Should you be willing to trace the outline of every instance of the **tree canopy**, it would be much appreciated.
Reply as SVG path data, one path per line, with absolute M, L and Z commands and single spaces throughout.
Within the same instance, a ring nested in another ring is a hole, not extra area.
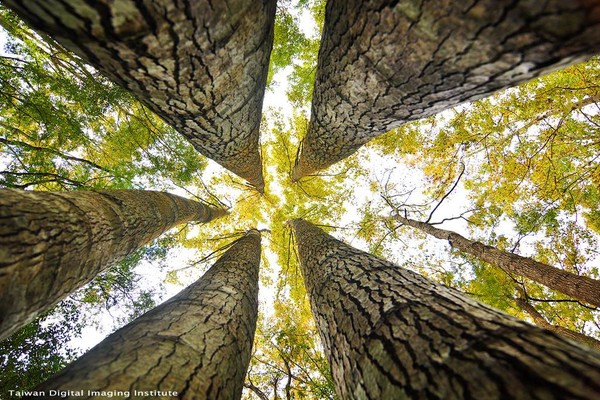
M 93 324 L 107 334 L 162 301 L 167 296 L 201 276 L 232 242 L 253 227 L 263 232 L 258 326 L 243 397 L 249 399 L 335 399 L 332 379 L 313 321 L 295 246 L 295 238 L 287 221 L 296 218 L 307 219 L 345 242 L 466 293 L 514 316 L 563 328 L 600 340 L 600 313 L 596 308 L 517 275 L 504 271 L 400 223 L 393 215 L 400 215 L 448 229 L 499 249 L 528 257 L 578 275 L 600 280 L 598 244 L 600 237 L 600 58 L 595 58 L 421 120 L 411 122 L 377 137 L 350 157 L 294 183 L 292 178 L 298 146 L 309 128 L 312 94 L 325 11 L 325 0 L 288 0 L 278 2 L 267 85 L 267 98 L 260 129 L 260 151 L 264 166 L 265 193 L 261 195 L 244 181 L 198 153 L 190 143 L 144 105 L 53 40 L 35 33 L 10 11 L 0 8 L 0 21 L 6 40 L 0 59 L 0 187 L 42 191 L 108 189 L 166 190 L 228 209 L 230 214 L 207 225 L 190 224 L 173 230 L 107 271 L 54 309 L 1 344 L 0 398 L 10 389 L 26 389 L 38 384 L 80 354 L 81 332 Z

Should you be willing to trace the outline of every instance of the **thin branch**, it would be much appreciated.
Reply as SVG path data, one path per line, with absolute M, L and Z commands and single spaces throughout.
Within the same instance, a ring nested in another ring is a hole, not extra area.
M 80 182 L 54 173 L 38 172 L 18 172 L 8 171 L 0 171 L 0 175 L 26 176 L 45 177 L 53 177 L 61 182 L 70 184 L 77 187 L 81 187 L 83 184 Z
M 454 184 L 451 188 L 441 199 L 431 212 L 428 218 L 425 222 L 425 223 L 429 223 L 434 213 L 437 209 L 448 196 L 454 191 L 458 184 L 464 173 L 466 168 L 464 163 L 462 161 L 461 164 L 462 168 L 460 173 Z
M 469 218 L 464 217 L 465 214 L 475 211 L 477 209 L 471 209 L 465 211 L 458 216 L 445 218 L 437 222 L 431 222 L 428 224 L 433 225 L 439 225 L 444 223 L 445 222 L 460 219 L 464 220 L 469 223 L 472 224 L 476 224 L 468 219 Z
M 15 146 L 19 146 L 19 147 L 34 151 L 38 151 L 50 153 L 62 158 L 68 161 L 74 161 L 83 163 L 100 170 L 110 173 L 111 171 L 104 167 L 96 163 L 89 160 L 67 154 L 61 152 L 53 148 L 36 146 L 22 141 L 6 139 L 7 138 L 0 138 L 0 143 L 4 143 L 8 145 Z M 79 186 L 74 181 L 67 178 L 61 178 L 67 180 L 72 184 Z M 99 178 L 91 178 L 94 179 L 101 179 Z
M 199 260 L 196 261 L 184 267 L 178 269 L 174 269 L 173 272 L 178 272 L 183 271 L 215 258 L 220 254 L 228 249 L 235 244 L 235 240 L 225 245 L 220 247 Z M 246 232 L 241 232 L 238 236 L 242 236 Z
M 542 299 L 530 297 L 528 295 L 527 299 L 532 301 L 539 302 L 557 302 L 562 303 L 560 302 L 569 303 L 576 303 L 580 305 L 581 306 L 594 311 L 598 310 L 598 307 L 589 306 L 585 304 L 584 304 L 577 300 L 567 299 Z

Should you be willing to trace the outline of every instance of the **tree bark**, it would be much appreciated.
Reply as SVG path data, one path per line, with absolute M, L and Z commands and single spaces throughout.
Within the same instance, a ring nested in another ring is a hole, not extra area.
M 273 37 L 276 0 L 194 1 L 162 0 L 158 1 L 62 0 L 6 0 L 4 4 L 15 11 L 35 28 L 49 35 L 114 81 L 125 88 L 187 138 L 198 151 L 245 179 L 262 193 L 264 186 L 261 161 L 258 145 L 262 104 Z
M 548 399 L 581 398 L 596 399 L 600 390 L 600 354 L 565 340 L 550 332 L 516 319 L 474 300 L 455 290 L 429 280 L 417 274 L 353 248 L 335 239 L 313 225 L 302 220 L 295 220 L 291 222 L 295 232 L 301 268 L 313 313 L 331 368 L 338 395 L 344 399 L 404 399 L 408 398 L 475 399 L 543 398 Z
M 543 263 L 489 246 L 476 241 L 470 240 L 454 232 L 437 228 L 427 223 L 413 220 L 397 215 L 393 218 L 404 224 L 418 229 L 439 239 L 448 240 L 451 246 L 459 250 L 472 255 L 506 272 L 524 277 L 581 301 L 600 307 L 600 281 L 584 276 L 577 275 Z
M 517 298 L 516 301 L 519 308 L 530 316 L 536 325 L 542 328 L 552 331 L 565 338 L 588 346 L 600 352 L 600 341 L 594 338 L 558 325 L 554 325 L 550 323 L 524 298 Z
M 174 195 L 152 191 L 130 190 L 55 192 L 38 192 L 2 189 L 0 193 L 0 338 L 5 338 L 32 320 L 40 313 L 48 309 L 95 277 L 100 272 L 176 225 L 191 221 L 207 222 L 226 212 Z
M 260 232 L 252 230 L 239 240 L 196 282 L 165 303 L 150 311 L 111 335 L 79 359 L 35 389 L 49 394 L 49 390 L 85 390 L 84 396 L 67 396 L 71 398 L 98 398 L 87 394 L 87 389 L 99 391 L 130 391 L 129 398 L 229 399 L 241 398 L 244 379 L 250 360 L 258 310 L 258 277 L 260 258 Z M 162 391 L 158 395 L 138 394 L 142 391 Z
M 307 135 L 303 140 L 294 171 L 295 180 L 331 165 L 352 154 L 365 143 L 377 136 L 410 121 L 429 116 L 462 102 L 479 99 L 495 91 L 535 77 L 556 68 L 582 61 L 600 49 L 600 5 L 595 1 L 570 1 L 554 0 L 539 2 L 520 0 L 476 0 L 467 2 L 428 0 L 391 1 L 387 0 L 330 0 L 327 5 L 314 88 L 311 119 Z

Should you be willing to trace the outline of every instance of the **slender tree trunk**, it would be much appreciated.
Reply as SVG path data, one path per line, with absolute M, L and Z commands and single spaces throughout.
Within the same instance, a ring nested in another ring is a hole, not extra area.
M 165 303 L 150 311 L 111 335 L 79 359 L 38 387 L 37 391 L 89 389 L 100 391 L 130 391 L 130 398 L 228 399 L 241 399 L 244 379 L 250 360 L 258 310 L 258 275 L 260 259 L 260 232 L 252 230 L 239 240 L 196 282 Z M 162 391 L 157 394 L 137 394 L 133 391 Z M 80 398 L 98 398 L 86 394 Z
M 226 212 L 174 195 L 151 191 L 131 190 L 56 192 L 38 192 L 2 189 L 0 193 L 0 338 L 5 338 L 68 295 L 88 282 L 100 272 L 176 225 L 191 221 L 207 222 Z
M 557 399 L 574 398 L 597 399 L 600 388 L 600 354 L 567 341 L 550 332 L 511 317 L 472 299 L 457 291 L 431 281 L 417 274 L 353 248 L 335 239 L 313 225 L 302 220 L 295 220 L 291 223 L 296 235 L 300 263 L 313 313 L 332 371 L 338 394 L 343 399 L 485 399 L 534 398 Z
M 552 0 L 541 2 L 520 0 L 474 1 L 467 2 L 444 0 L 330 0 L 327 5 L 313 97 L 311 120 L 307 134 L 302 143 L 293 176 L 296 180 L 328 166 L 350 155 L 371 139 L 409 121 L 429 116 L 460 103 L 484 97 L 499 89 L 530 79 L 556 68 L 581 61 L 600 50 L 600 7 L 597 1 L 574 1 Z
M 600 281 L 584 276 L 577 275 L 543 263 L 489 246 L 476 241 L 470 240 L 454 232 L 437 228 L 427 223 L 413 220 L 397 215 L 392 217 L 401 223 L 420 230 L 437 238 L 447 240 L 451 246 L 459 250 L 472 255 L 499 268 L 508 273 L 519 275 L 579 300 L 600 307 Z
M 600 341 L 594 338 L 558 325 L 554 325 L 550 323 L 524 298 L 517 298 L 516 301 L 519 308 L 530 316 L 536 325 L 542 328 L 552 331 L 565 338 L 585 345 L 595 349 L 595 350 L 600 351 Z
M 264 187 L 261 162 L 258 146 L 262 104 L 272 43 L 276 0 L 192 1 L 161 0 L 157 1 L 65 0 L 7 0 L 2 3 L 15 11 L 35 28 L 47 34 L 91 64 L 111 79 L 128 90 L 188 139 L 198 151 L 245 179 L 262 192 Z
M 269 397 L 256 386 L 252 383 L 245 383 L 244 386 L 250 390 L 261 400 L 269 400 Z

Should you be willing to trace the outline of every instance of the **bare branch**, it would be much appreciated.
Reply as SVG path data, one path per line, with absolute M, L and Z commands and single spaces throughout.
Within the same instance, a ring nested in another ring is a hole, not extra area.
M 451 188 L 441 199 L 431 212 L 428 218 L 425 222 L 425 223 L 429 223 L 434 213 L 446 198 L 454 191 L 458 184 L 464 173 L 466 168 L 464 163 L 462 161 L 461 163 L 462 169 L 454 184 Z

